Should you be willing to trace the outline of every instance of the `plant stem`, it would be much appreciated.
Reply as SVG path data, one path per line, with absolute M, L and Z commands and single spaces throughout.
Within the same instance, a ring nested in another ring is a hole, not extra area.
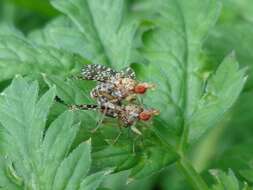
M 199 174 L 194 168 L 190 162 L 186 159 L 184 155 L 187 142 L 188 139 L 189 129 L 187 125 L 184 125 L 181 140 L 178 149 L 178 153 L 179 153 L 181 157 L 177 162 L 177 166 L 182 173 L 195 190 L 207 190 L 209 189 L 207 184 L 206 183 Z
M 188 129 L 185 125 L 182 137 L 177 151 L 176 151 L 180 157 L 178 161 L 177 162 L 177 166 L 178 168 L 182 173 L 195 190 L 209 190 L 208 186 L 206 183 L 198 173 L 193 167 L 191 163 L 185 158 L 184 153 L 185 152 L 184 150 L 187 143 L 188 131 Z M 167 141 L 158 131 L 154 129 L 153 131 L 161 140 L 168 148 L 171 152 L 173 149 L 173 148 Z
M 177 163 L 177 166 L 182 173 L 195 190 L 207 190 L 209 189 L 206 183 L 202 178 L 196 171 L 191 164 L 186 158 L 182 157 L 181 158 Z

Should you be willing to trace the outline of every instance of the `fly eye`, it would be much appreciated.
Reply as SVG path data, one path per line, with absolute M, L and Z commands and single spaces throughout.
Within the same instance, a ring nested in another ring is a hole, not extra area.
M 139 115 L 139 119 L 145 121 L 149 120 L 151 118 L 151 114 L 146 112 L 141 112 Z
M 140 85 L 142 84 L 135 86 L 134 91 L 136 93 L 140 94 L 144 94 L 146 92 L 147 88 L 145 85 Z

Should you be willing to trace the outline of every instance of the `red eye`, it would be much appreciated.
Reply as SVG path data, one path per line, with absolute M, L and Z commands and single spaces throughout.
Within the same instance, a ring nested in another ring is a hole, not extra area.
M 134 92 L 140 94 L 144 94 L 145 93 L 147 89 L 146 85 L 143 85 L 142 84 L 135 86 L 134 91 Z
M 149 120 L 151 118 L 151 114 L 146 112 L 141 112 L 139 115 L 139 119 L 145 121 Z

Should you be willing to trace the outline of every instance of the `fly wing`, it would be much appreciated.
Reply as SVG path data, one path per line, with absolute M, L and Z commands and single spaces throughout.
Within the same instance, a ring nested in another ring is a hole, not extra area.
M 122 76 L 122 77 L 134 79 L 136 79 L 136 77 L 135 73 L 133 69 L 129 67 L 128 67 L 124 69 L 120 72 Z
M 93 80 L 101 82 L 105 82 L 109 81 L 112 77 L 116 76 L 118 77 L 135 79 L 136 78 L 134 70 L 132 68 L 128 67 L 119 72 L 116 71 L 108 67 L 102 65 L 96 64 L 89 64 L 91 65 L 87 65 L 81 69 L 81 78 L 87 80 Z
M 87 80 L 93 80 L 101 82 L 105 82 L 109 80 L 110 80 L 111 77 L 115 76 L 118 72 L 108 67 L 102 65 L 96 64 L 89 64 L 91 65 L 86 65 L 86 66 L 82 68 L 81 73 L 81 78 Z

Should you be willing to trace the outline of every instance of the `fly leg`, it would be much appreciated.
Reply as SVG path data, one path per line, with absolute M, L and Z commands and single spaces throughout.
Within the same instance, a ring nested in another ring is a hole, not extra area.
M 113 141 L 113 145 L 116 144 L 119 138 L 122 134 L 122 130 L 120 130 L 119 134 L 117 136 Z
M 119 133 L 115 139 L 113 140 L 113 144 L 117 144 L 116 143 L 121 135 L 122 135 L 123 131 L 122 130 L 122 123 L 121 125 L 119 118 L 118 121 L 118 125 L 117 125 L 119 129 Z
M 95 128 L 90 132 L 94 133 L 98 130 L 103 122 L 103 121 L 108 110 L 108 107 L 104 107 L 104 108 L 102 112 L 101 116 L 97 122 L 96 124 L 96 128 Z
M 142 136 L 142 133 L 139 131 L 141 130 L 139 130 L 133 125 L 130 127 L 133 132 L 138 135 Z
M 71 111 L 86 110 L 97 110 L 99 108 L 98 105 L 89 105 L 85 104 L 77 105 L 73 104 L 75 105 L 68 105 L 68 106 Z M 99 128 L 99 127 L 98 123 L 96 127 L 96 128 L 91 131 L 94 132 Z M 102 117 L 101 121 L 103 119 Z

